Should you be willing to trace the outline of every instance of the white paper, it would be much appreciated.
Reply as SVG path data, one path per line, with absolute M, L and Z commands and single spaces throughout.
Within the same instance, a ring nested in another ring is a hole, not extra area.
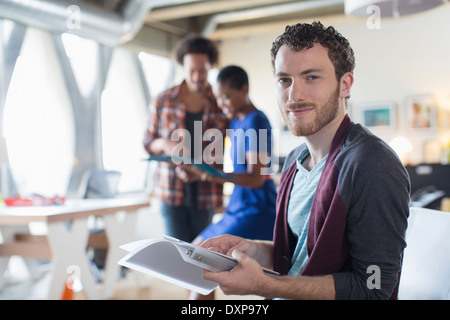
M 160 240 L 150 239 L 137 241 L 123 245 L 120 247 L 129 252 L 125 257 L 121 259 L 118 263 L 124 266 L 158 278 L 169 282 L 187 289 L 204 295 L 208 294 L 218 287 L 218 283 L 203 279 L 202 272 L 202 268 L 191 263 L 185 261 L 182 257 L 184 249 L 172 242 L 167 240 Z
M 234 268 L 237 263 L 235 259 L 220 253 L 185 242 L 165 235 L 163 239 L 149 239 L 136 241 L 120 246 L 123 250 L 130 252 L 124 257 L 118 263 L 124 266 L 164 280 L 198 293 L 206 295 L 218 287 L 216 282 L 203 279 L 203 269 L 207 269 L 214 272 L 229 271 Z M 274 271 L 263 268 L 264 272 L 269 275 L 280 275 Z

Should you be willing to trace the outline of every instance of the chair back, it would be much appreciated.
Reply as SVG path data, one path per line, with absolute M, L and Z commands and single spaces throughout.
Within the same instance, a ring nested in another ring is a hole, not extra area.
M 398 298 L 402 300 L 450 300 L 450 212 L 446 212 L 416 207 L 411 207 L 406 234 L 407 247 L 404 252 L 403 264 L 399 288 Z
M 116 196 L 119 182 L 120 181 L 121 173 L 117 171 L 112 171 L 98 170 L 90 173 L 90 174 L 87 180 L 86 187 L 83 198 L 87 199 L 96 198 L 113 198 Z

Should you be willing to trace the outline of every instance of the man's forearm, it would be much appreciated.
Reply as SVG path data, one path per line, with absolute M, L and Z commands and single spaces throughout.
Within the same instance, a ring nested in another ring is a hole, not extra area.
M 335 292 L 334 279 L 332 275 L 327 275 L 323 276 L 269 276 L 264 286 L 262 286 L 259 295 L 269 298 L 274 298 L 278 297 L 287 299 L 304 300 L 335 300 Z
M 203 277 L 208 280 L 214 281 L 220 284 L 220 287 L 225 294 L 231 294 L 244 295 L 253 294 L 269 298 L 302 299 L 319 299 L 317 300 L 335 299 L 335 284 L 333 275 L 315 276 L 274 276 L 266 275 L 261 268 L 262 264 L 259 263 L 261 254 L 267 250 L 270 246 L 270 242 L 259 242 L 259 246 L 249 245 L 259 241 L 244 241 L 242 246 L 235 246 L 240 248 L 232 251 L 232 256 L 238 261 L 238 265 L 229 272 L 212 272 L 204 269 Z

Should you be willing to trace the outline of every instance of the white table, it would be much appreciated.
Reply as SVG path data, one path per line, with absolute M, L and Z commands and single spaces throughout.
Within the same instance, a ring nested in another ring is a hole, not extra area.
M 149 207 L 149 198 L 139 199 L 116 198 L 118 199 L 88 199 L 67 201 L 63 206 L 4 207 L 0 209 L 0 231 L 4 242 L 0 246 L 0 279 L 4 274 L 10 255 L 19 255 L 25 258 L 51 258 L 52 262 L 51 273 L 51 281 L 48 294 L 48 299 L 59 299 L 67 279 L 70 274 L 78 276 L 83 286 L 84 291 L 89 299 L 107 298 L 112 296 L 120 267 L 117 262 L 123 254 L 119 246 L 125 243 L 135 240 L 136 217 L 139 209 Z M 103 294 L 99 294 L 89 263 L 86 253 L 86 248 L 89 236 L 88 218 L 92 216 L 103 217 L 105 224 L 105 230 L 108 241 L 108 252 L 105 265 L 105 272 L 103 286 Z M 46 224 L 48 230 L 44 238 L 41 237 L 39 241 L 17 241 L 16 233 L 28 229 L 28 225 L 34 222 L 42 222 Z

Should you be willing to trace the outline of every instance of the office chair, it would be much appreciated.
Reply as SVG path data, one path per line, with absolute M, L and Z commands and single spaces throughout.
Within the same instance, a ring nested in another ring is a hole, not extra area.
M 411 207 L 406 234 L 407 246 L 404 253 L 403 264 L 399 288 L 398 298 L 401 300 L 450 300 L 450 212 L 446 212 L 423 208 L 415 207 Z
M 113 198 L 116 196 L 119 182 L 121 177 L 121 173 L 117 171 L 97 170 L 90 173 L 87 179 L 85 191 L 83 197 L 84 199 L 100 198 L 104 199 L 109 198 Z

